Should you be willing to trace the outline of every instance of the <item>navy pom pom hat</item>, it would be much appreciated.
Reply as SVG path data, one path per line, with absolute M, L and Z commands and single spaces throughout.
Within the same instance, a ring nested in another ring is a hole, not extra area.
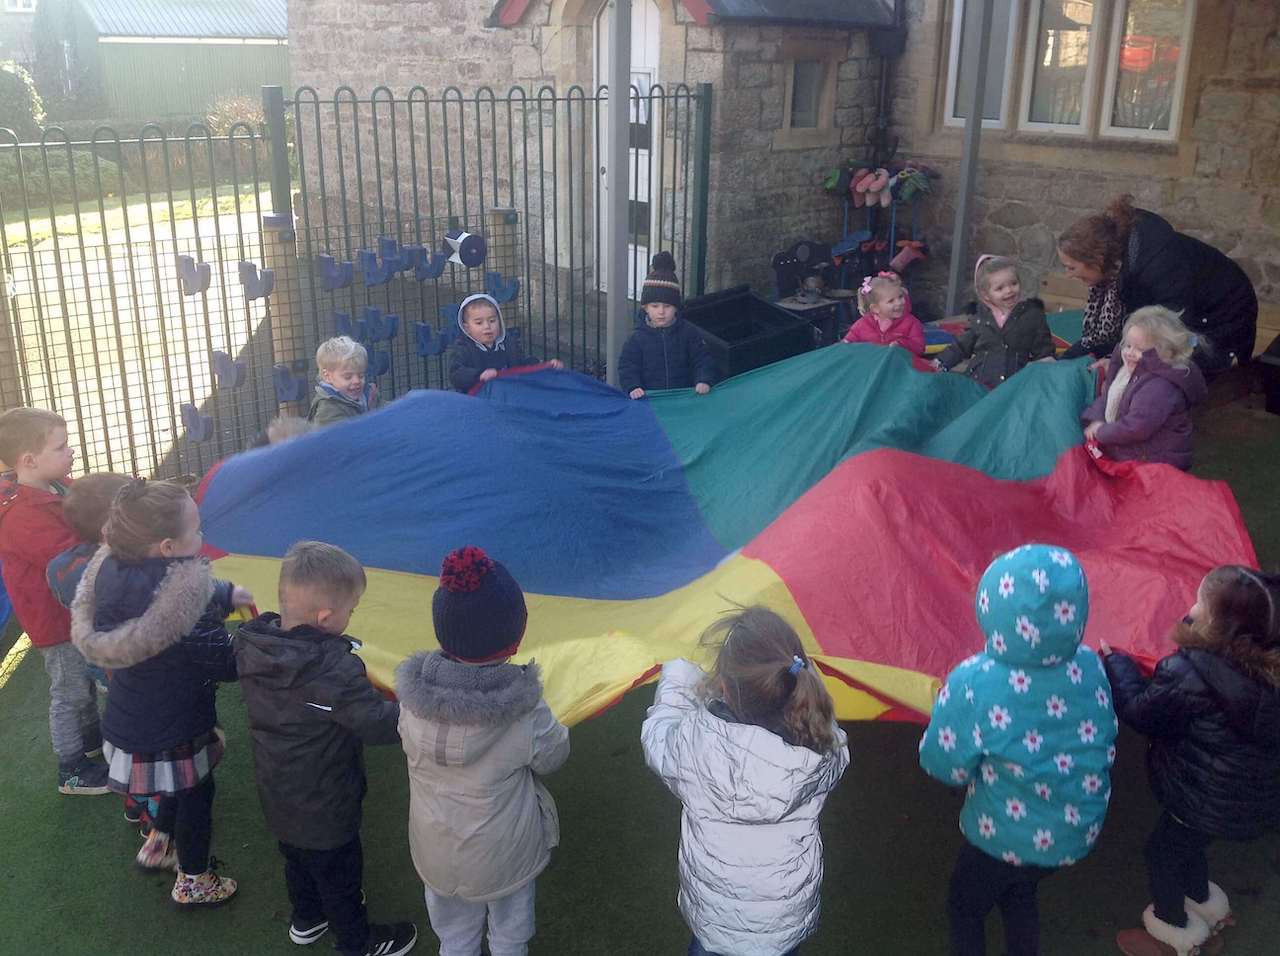
M 642 288 L 641 306 L 653 303 L 667 303 L 679 308 L 682 304 L 681 286 L 675 271 L 676 267 L 674 259 L 670 252 L 660 251 L 651 259 L 651 268 L 644 281 Z
M 433 597 L 432 608 L 436 637 L 443 651 L 456 659 L 470 663 L 484 663 L 504 659 L 516 653 L 526 628 L 527 609 L 521 588 L 502 564 L 492 559 L 479 547 L 469 546 L 451 552 L 444 560 L 440 576 L 440 584 Z

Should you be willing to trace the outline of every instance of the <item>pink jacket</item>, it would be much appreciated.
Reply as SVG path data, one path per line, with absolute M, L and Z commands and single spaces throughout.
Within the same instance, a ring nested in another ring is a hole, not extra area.
M 923 326 L 916 317 L 908 311 L 882 332 L 875 317 L 869 314 L 863 316 L 853 323 L 843 340 L 847 343 L 863 343 L 901 346 L 913 355 L 922 356 L 925 349 L 925 336 Z

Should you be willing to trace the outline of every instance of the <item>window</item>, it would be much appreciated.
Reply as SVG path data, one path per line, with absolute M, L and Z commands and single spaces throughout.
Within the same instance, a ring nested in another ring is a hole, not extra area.
M 773 130 L 772 149 L 786 150 L 838 146 L 841 139 L 841 131 L 836 124 L 836 100 L 839 66 L 848 56 L 848 40 L 813 37 L 787 37 L 781 43 L 783 87 L 781 125 Z
M 955 0 L 947 91 L 947 125 L 963 125 L 973 98 L 980 39 L 981 0 Z M 1006 126 L 1006 105 L 1014 50 L 1011 23 L 1016 20 L 1019 0 L 994 0 L 993 4 L 984 99 L 984 128 Z
M 36 0 L 4 0 L 4 8 L 6 12 L 34 12 L 36 8 Z
M 1185 78 L 1194 0 L 1116 0 L 1117 6 L 1112 43 L 1116 55 L 1110 57 L 1104 102 L 1106 111 L 1102 134 L 1167 139 L 1176 137 Z
M 983 126 L 1079 136 L 1174 140 L 1178 130 L 1196 0 L 994 0 Z M 981 0 L 954 0 L 944 119 L 946 125 L 962 125 L 973 93 Z
M 818 60 L 796 60 L 793 64 L 791 101 L 790 108 L 790 128 L 817 128 L 819 124 L 819 116 L 825 64 Z

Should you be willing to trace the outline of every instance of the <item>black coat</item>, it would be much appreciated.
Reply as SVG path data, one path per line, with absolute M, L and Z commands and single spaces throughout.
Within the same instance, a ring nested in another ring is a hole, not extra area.
M 945 349 L 938 358 L 942 366 L 949 369 L 965 358 L 971 359 L 966 374 L 988 388 L 994 388 L 1032 361 L 1055 355 L 1054 341 L 1045 316 L 1043 301 L 1031 297 L 1014 306 L 1002 328 L 998 325 L 989 307 L 981 303 L 967 330 L 957 337 L 957 341 Z
M 619 386 L 626 394 L 637 388 L 652 390 L 690 388 L 699 383 L 714 384 L 717 378 L 716 364 L 699 330 L 678 316 L 671 325 L 659 328 L 652 327 L 646 321 L 638 325 L 623 347 L 618 366 Z
M 1119 653 L 1107 656 L 1106 667 L 1119 717 L 1150 738 L 1148 767 L 1151 786 L 1160 804 L 1194 830 L 1226 839 L 1252 839 L 1280 823 L 1280 686 L 1280 673 L 1270 678 L 1248 670 L 1222 654 L 1203 649 L 1184 648 L 1160 661 L 1150 681 L 1144 678 L 1131 658 Z
M 1208 355 L 1197 349 L 1196 362 L 1208 368 L 1226 368 L 1233 353 L 1245 362 L 1252 354 L 1256 333 L 1258 302 L 1253 285 L 1241 267 L 1223 252 L 1193 237 L 1177 232 L 1165 219 L 1148 211 L 1138 209 L 1135 224 L 1130 233 L 1119 277 L 1120 295 L 1125 315 L 1148 305 L 1162 305 L 1181 313 L 1181 320 L 1192 332 L 1207 339 L 1211 349 Z M 1119 342 L 1119 329 L 1114 340 L 1096 343 L 1092 354 L 1105 358 Z M 1084 354 L 1083 350 L 1076 350 L 1068 355 Z
M 398 704 L 385 699 L 369 682 L 363 662 L 352 651 L 351 639 L 303 625 L 284 632 L 277 614 L 265 614 L 239 628 L 235 642 L 235 652 L 254 748 L 255 779 L 268 827 L 279 841 L 305 849 L 326 850 L 346 845 L 359 833 L 362 800 L 367 788 L 363 760 L 363 744 L 398 744 Z
M 536 360 L 529 358 L 508 339 L 498 342 L 493 349 L 483 348 L 464 333 L 460 335 L 449 348 L 449 369 L 450 381 L 456 391 L 467 393 L 477 384 L 481 373 L 487 369 L 503 370 L 536 364 Z
M 112 670 L 102 729 L 103 737 L 114 745 L 133 754 L 155 753 L 188 743 L 212 731 L 217 721 L 215 702 L 216 682 L 236 681 L 235 663 L 224 619 L 231 611 L 231 582 L 211 581 L 212 597 L 207 562 L 197 558 L 176 559 L 152 558 L 137 562 L 121 561 L 103 549 L 86 570 L 72 610 L 85 598 L 93 603 L 82 612 L 92 614 L 92 632 L 87 645 L 76 642 L 86 659 Z M 111 642 L 124 645 L 124 657 L 97 656 Z M 194 627 L 173 626 L 174 612 L 195 618 Z M 119 660 L 135 661 L 127 666 L 118 666 Z

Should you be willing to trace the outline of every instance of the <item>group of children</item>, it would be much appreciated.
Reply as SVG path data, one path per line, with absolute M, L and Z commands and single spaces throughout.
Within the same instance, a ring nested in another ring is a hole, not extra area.
M 297 542 L 281 563 L 277 613 L 260 614 L 229 634 L 227 616 L 254 605 L 253 594 L 210 576 L 195 502 L 180 484 L 105 474 L 67 481 L 73 461 L 65 421 L 51 412 L 16 408 L 0 416 L 0 456 L 14 476 L 0 491 L 0 565 L 17 614 L 50 675 L 50 728 L 60 793 L 126 795 L 126 817 L 144 825 L 139 867 L 176 872 L 171 898 L 183 908 L 224 904 L 238 889 L 211 857 L 214 772 L 226 748 L 214 704 L 217 683 L 240 681 L 253 741 L 256 784 L 267 825 L 278 841 L 291 908 L 289 939 L 307 945 L 330 931 L 341 953 L 397 956 L 417 943 L 413 923 L 370 924 L 363 899 L 360 829 L 364 744 L 402 745 L 410 781 L 409 844 L 443 956 L 476 956 L 486 935 L 492 956 L 524 953 L 534 930 L 534 885 L 560 835 L 555 803 L 539 778 L 568 759 L 569 735 L 543 701 L 537 666 L 511 664 L 528 622 L 524 595 L 503 565 L 474 547 L 447 556 L 431 610 L 439 650 L 412 655 L 396 671 L 397 704 L 372 687 L 347 631 L 366 584 L 360 563 L 333 544 Z M 1204 579 L 1196 605 L 1171 635 L 1179 648 L 1146 679 L 1133 661 L 1102 643 L 1103 659 L 1081 644 L 1089 607 L 1084 570 L 1066 549 L 1030 544 L 995 559 L 976 587 L 975 610 L 986 649 L 959 665 L 943 683 L 919 752 L 926 772 L 967 792 L 960 828 L 967 841 L 954 868 L 948 902 L 953 954 L 984 953 L 984 917 L 1000 906 L 1010 956 L 1038 953 L 1037 883 L 1088 854 L 1103 828 L 1120 719 L 1151 737 L 1151 777 L 1164 811 L 1147 847 L 1152 900 L 1141 931 L 1120 938 L 1126 952 L 1187 955 L 1229 922 L 1227 897 L 1208 878 L 1204 849 L 1215 838 L 1253 838 L 1280 818 L 1280 578 L 1241 567 L 1218 568 Z M 849 763 L 848 746 L 821 678 L 792 627 L 769 609 L 752 606 L 716 622 L 705 636 L 717 649 L 710 675 L 686 660 L 666 663 L 641 734 L 646 761 L 684 805 L 679 862 L 681 910 L 692 931 L 689 954 L 771 956 L 793 952 L 816 929 L 823 856 L 817 815 Z M 1205 395 L 1190 336 L 1172 312 L 1155 306 L 1131 314 L 1097 400 L 1084 411 L 1085 437 L 1115 456 L 1190 466 L 1190 408 Z M 930 364 L 945 370 L 967 359 L 969 376 L 994 388 L 1030 362 L 1053 359 L 1054 349 L 1041 302 L 1023 298 L 1014 261 L 984 255 L 974 271 L 979 308 L 969 329 Z M 634 400 L 655 389 L 690 387 L 705 395 L 715 382 L 715 365 L 697 329 L 683 320 L 674 259 L 659 252 L 642 289 L 645 321 L 625 344 L 618 372 L 623 390 Z M 341 336 L 320 345 L 315 395 L 307 419 L 279 419 L 267 431 L 271 442 L 370 410 L 378 402 L 362 345 Z M 496 300 L 477 294 L 461 303 L 449 381 L 464 393 L 529 360 L 509 338 Z M 900 346 L 922 359 L 925 335 L 898 276 L 883 272 L 861 283 L 860 311 L 844 342 Z M 110 688 L 100 719 L 96 675 Z

